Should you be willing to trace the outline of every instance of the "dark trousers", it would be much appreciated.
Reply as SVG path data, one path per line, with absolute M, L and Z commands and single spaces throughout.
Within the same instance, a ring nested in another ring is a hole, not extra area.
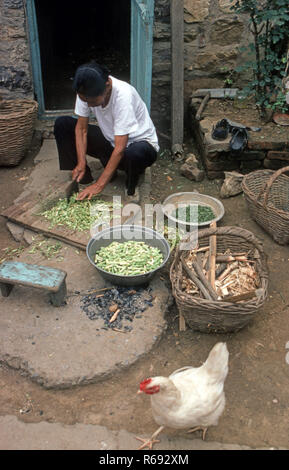
M 118 166 L 119 170 L 124 170 L 126 174 L 126 184 L 128 195 L 133 195 L 138 181 L 139 175 L 144 172 L 146 168 L 150 166 L 156 161 L 157 153 L 150 143 L 144 141 L 140 141 L 130 144 L 126 149 L 122 159 Z M 73 170 L 77 164 L 77 157 L 75 137 L 75 127 L 77 123 L 77 119 L 67 116 L 63 116 L 56 119 L 54 128 L 54 132 L 58 150 L 60 170 Z M 105 167 L 113 151 L 113 146 L 104 137 L 99 127 L 95 125 L 89 125 L 87 137 L 87 154 L 92 157 L 100 159 L 101 163 Z M 90 170 L 87 165 L 86 173 L 81 182 L 86 183 L 92 181 Z

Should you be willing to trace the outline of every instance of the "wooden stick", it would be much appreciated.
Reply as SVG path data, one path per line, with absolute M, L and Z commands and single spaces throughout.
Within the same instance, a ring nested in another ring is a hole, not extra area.
M 208 251 L 209 250 L 209 246 L 205 247 L 198 248 L 197 250 L 193 250 L 197 253 L 200 252 Z
M 215 279 L 216 259 L 216 247 L 217 249 L 216 235 L 211 235 L 210 238 L 209 262 L 209 272 L 208 279 L 213 289 L 215 290 Z M 210 225 L 211 228 L 216 228 L 216 222 L 212 222 Z
M 205 255 L 203 259 L 203 269 L 207 270 L 206 269 L 207 263 L 209 255 L 209 251 L 208 249 L 205 253 Z
M 197 260 L 192 260 L 192 265 L 198 277 L 196 277 L 200 282 L 198 283 L 202 285 L 204 289 L 202 291 L 205 296 L 204 291 L 205 289 L 209 294 L 211 298 L 211 300 L 215 300 L 219 299 L 215 291 L 210 284 L 206 278 L 203 272 L 202 267 L 198 264 Z M 186 272 L 191 271 L 184 260 L 182 258 L 182 262 Z M 198 287 L 201 289 L 199 284 Z M 192 278 L 193 282 L 195 282 Z
M 181 262 L 183 267 L 185 271 L 188 276 L 199 289 L 203 295 L 207 300 L 213 300 L 212 297 L 206 288 L 200 280 L 192 271 L 188 266 L 181 256 Z
M 109 321 L 109 323 L 111 323 L 115 321 L 120 311 L 120 309 L 117 309 L 116 311 L 112 316 Z
M 179 317 L 179 331 L 186 331 L 186 325 L 185 320 L 182 314 L 180 312 Z
M 117 332 L 126 333 L 126 331 L 120 329 L 114 328 L 112 328 L 112 330 Z
M 95 290 L 88 292 L 87 295 L 93 294 L 94 293 L 101 292 L 109 290 L 111 290 L 115 287 L 111 286 L 113 287 L 108 287 Z
M 219 274 L 218 280 L 220 281 L 224 279 L 229 273 L 238 268 L 237 263 L 235 264 L 230 264 L 220 276 Z
M 256 295 L 256 290 L 254 290 L 242 294 L 231 296 L 226 297 L 222 299 L 222 301 L 227 302 L 233 302 L 233 303 L 244 300 L 248 300 L 254 298 Z
M 218 280 L 218 278 L 225 270 L 226 268 L 227 270 L 227 264 L 225 263 L 221 263 L 218 267 L 217 269 L 216 267 L 216 272 L 215 276 Z
M 223 263 L 227 263 L 237 261 L 245 261 L 245 262 L 249 261 L 247 257 L 245 256 L 241 256 L 223 255 L 217 255 L 216 258 L 216 262 Z
M 195 119 L 199 121 L 201 118 L 202 113 L 206 105 L 210 98 L 210 93 L 208 93 L 203 99 L 201 104 L 195 116 Z

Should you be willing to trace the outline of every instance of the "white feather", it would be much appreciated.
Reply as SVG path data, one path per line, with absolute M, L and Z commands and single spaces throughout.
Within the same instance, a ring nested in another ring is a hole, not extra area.
M 162 426 L 180 429 L 190 428 L 195 426 L 208 427 L 212 425 L 217 425 L 219 418 L 224 411 L 225 403 L 224 384 L 228 371 L 228 360 L 229 354 L 225 343 L 217 343 L 211 351 L 206 361 L 202 366 L 197 368 L 191 367 L 184 367 L 173 372 L 168 378 L 162 377 L 153 377 L 150 386 L 159 385 L 161 390 L 158 393 L 151 395 L 151 401 L 154 418 L 157 423 Z

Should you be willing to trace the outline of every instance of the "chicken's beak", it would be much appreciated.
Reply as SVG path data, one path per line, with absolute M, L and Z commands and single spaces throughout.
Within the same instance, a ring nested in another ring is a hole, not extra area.
M 142 390 L 138 390 L 137 393 L 139 395 L 143 393 L 143 391 Z

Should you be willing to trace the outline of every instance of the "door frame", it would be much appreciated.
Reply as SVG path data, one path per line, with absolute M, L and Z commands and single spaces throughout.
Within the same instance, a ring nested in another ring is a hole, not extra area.
M 73 114 L 73 109 L 65 110 L 45 110 L 45 102 L 43 86 L 43 80 L 41 64 L 40 44 L 39 40 L 37 18 L 36 13 L 35 0 L 26 0 L 25 4 L 26 8 L 26 13 L 28 28 L 28 33 L 30 46 L 31 64 L 34 92 L 39 105 L 38 115 L 39 119 L 52 119 L 63 114 Z M 152 77 L 152 46 L 150 56 L 144 59 L 150 64 L 148 75 L 146 78 L 147 82 L 147 91 L 145 100 L 149 110 L 150 110 L 151 85 Z M 132 30 L 134 22 L 132 16 L 132 7 L 131 10 L 131 39 L 130 37 L 131 47 L 130 49 L 131 63 L 133 59 L 134 45 L 131 40 L 132 36 Z M 130 83 L 132 78 L 132 65 L 130 65 Z M 153 15 L 147 20 L 153 23 Z M 153 0 L 149 0 L 151 3 Z

